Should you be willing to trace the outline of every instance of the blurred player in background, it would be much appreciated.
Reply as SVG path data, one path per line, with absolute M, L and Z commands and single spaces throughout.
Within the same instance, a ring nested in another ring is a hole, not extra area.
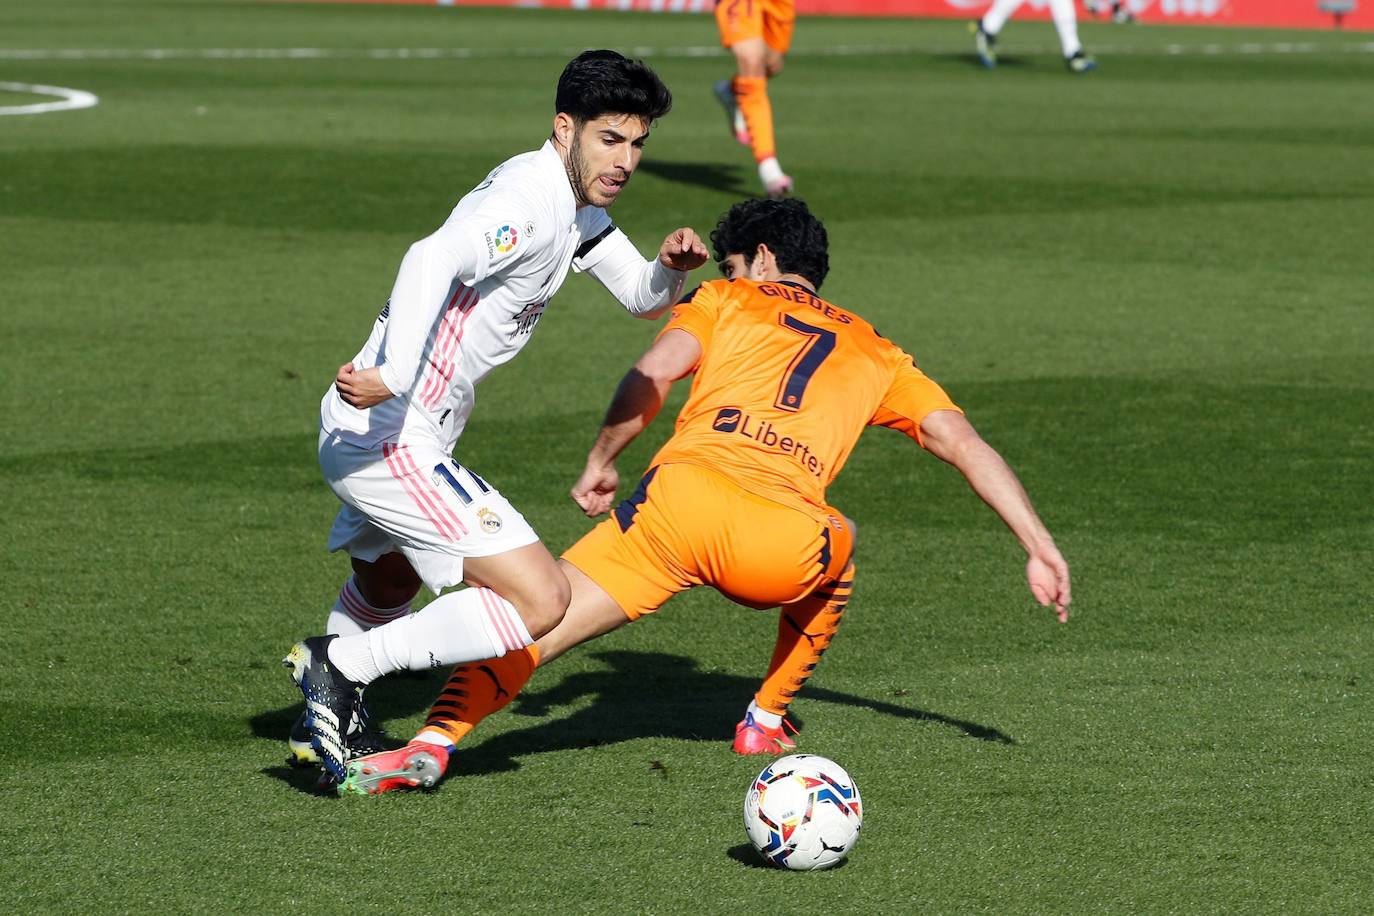
M 411 246 L 401 264 L 391 296 L 361 351 L 341 369 L 322 402 L 319 460 L 326 479 L 343 504 L 330 532 L 329 549 L 348 551 L 354 568 L 324 626 L 327 634 L 297 643 L 284 661 L 305 696 L 306 710 L 289 737 L 292 753 L 299 762 L 319 762 L 338 780 L 350 754 L 377 748 L 366 730 L 361 687 L 397 669 L 421 670 L 521 651 L 562 619 L 571 594 L 564 574 L 527 522 L 492 483 L 452 457 L 454 447 L 473 408 L 476 383 L 521 351 L 570 269 L 589 272 L 632 314 L 652 318 L 678 300 L 688 271 L 708 260 L 706 247 L 689 228 L 670 233 L 651 262 L 645 259 L 606 214 L 634 173 L 652 124 L 671 109 L 671 94 L 648 65 L 605 50 L 584 52 L 568 64 L 558 82 L 552 135 L 542 148 L 510 158 L 461 200 L 438 231 Z M 412 616 L 409 607 L 422 582 L 440 597 Z M 440 595 L 441 590 L 461 583 L 472 587 Z
M 565 619 L 534 645 L 496 659 L 457 667 L 417 738 L 404 748 L 351 760 L 341 792 L 371 794 L 436 782 L 456 744 L 486 716 L 508 704 L 536 669 L 570 648 L 654 612 L 676 593 L 707 584 L 747 608 L 781 607 L 775 648 L 764 681 L 735 729 L 734 750 L 742 754 L 780 754 L 795 745 L 784 729 L 784 715 L 837 631 L 855 582 L 854 524 L 826 501 L 826 492 L 867 425 L 895 428 L 959 470 L 977 494 L 1000 516 L 1027 552 L 1026 577 L 1033 597 L 1066 621 L 1071 598 L 1069 569 L 1011 469 L 977 433 L 941 387 L 922 373 L 908 354 L 882 337 L 865 320 L 815 294 L 828 272 L 827 235 L 802 201 L 751 200 L 732 207 L 711 236 L 726 279 L 705 283 L 679 304 L 658 339 L 622 380 L 572 496 L 590 517 L 609 510 L 618 487 L 617 456 L 656 416 L 674 380 L 696 374 L 670 440 L 661 448 L 631 496 L 562 556 L 574 596 Z
M 1061 50 L 1066 66 L 1071 73 L 1080 74 L 1091 72 L 1097 68 L 1096 60 L 1085 54 L 1078 36 L 1075 0 L 1049 0 L 1051 16 L 1061 44 Z M 997 63 L 996 45 L 998 37 L 1004 25 L 1026 0 L 995 0 L 981 19 L 974 24 L 975 48 L 980 62 L 989 69 L 995 68 Z
M 716 96 L 726 110 L 736 140 L 751 148 L 765 192 L 770 198 L 781 198 L 793 190 L 793 180 L 783 172 L 777 158 L 771 102 L 768 93 L 768 81 L 783 70 L 785 53 L 789 50 L 795 22 L 794 0 L 716 0 L 715 15 L 723 46 L 731 50 L 736 61 L 736 74 L 733 79 L 718 81 L 715 86 Z
M 1100 15 L 1110 11 L 1111 20 L 1117 24 L 1130 24 L 1135 22 L 1135 17 L 1123 0 L 1113 0 L 1109 4 L 1103 0 L 1084 0 L 1084 8 L 1089 14 Z

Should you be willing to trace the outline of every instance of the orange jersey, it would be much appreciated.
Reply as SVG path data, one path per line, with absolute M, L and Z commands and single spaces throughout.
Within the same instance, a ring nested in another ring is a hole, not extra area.
M 674 434 L 651 464 L 688 463 L 712 469 L 753 493 L 802 509 L 826 508 L 825 490 L 843 466 L 864 428 L 874 424 L 898 429 L 920 443 L 919 423 L 934 410 L 959 410 L 942 388 L 916 368 L 912 357 L 877 333 L 869 323 L 793 283 L 717 280 L 702 285 L 675 308 L 663 333 L 676 328 L 694 336 L 702 346 L 689 397 L 677 418 Z

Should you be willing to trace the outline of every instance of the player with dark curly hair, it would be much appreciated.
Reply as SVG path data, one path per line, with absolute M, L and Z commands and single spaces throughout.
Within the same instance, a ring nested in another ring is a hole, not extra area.
M 1026 577 L 1032 596 L 1066 622 L 1070 600 L 1069 569 L 1010 468 L 978 434 L 943 390 L 917 368 L 911 357 L 856 314 L 816 294 L 829 266 L 825 229 L 800 200 L 751 200 L 731 207 L 711 236 L 725 278 L 703 284 L 679 303 L 665 329 L 620 383 L 572 496 L 589 517 L 614 512 L 567 551 L 561 561 L 574 593 L 566 618 L 531 647 L 456 668 L 419 736 L 403 748 L 350 761 L 342 792 L 376 794 L 404 787 L 432 785 L 443 772 L 452 749 L 481 719 L 510 702 L 538 665 L 585 641 L 657 611 L 673 594 L 707 584 L 745 608 L 781 608 L 774 652 L 762 684 L 735 729 L 734 750 L 741 754 L 778 754 L 796 746 L 784 729 L 784 714 L 836 633 L 854 585 L 854 524 L 826 501 L 826 488 L 839 472 L 864 429 L 873 424 L 896 429 L 957 469 L 1011 530 L 1027 553 Z M 658 413 L 673 382 L 695 374 L 672 437 L 662 446 L 631 495 L 616 505 L 616 458 Z
M 811 214 L 805 202 L 799 199 L 771 202 L 746 201 L 735 204 L 720 220 L 710 236 L 715 259 L 723 268 L 731 254 L 755 252 L 763 245 L 772 251 L 781 273 L 803 276 L 818 290 L 829 273 L 828 235 L 823 224 Z

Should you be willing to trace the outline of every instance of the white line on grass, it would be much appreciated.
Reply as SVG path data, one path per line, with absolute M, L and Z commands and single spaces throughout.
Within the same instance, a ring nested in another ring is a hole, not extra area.
M 77 89 L 10 82 L 0 82 L 0 89 L 12 92 L 54 96 L 58 97 L 62 101 L 13 106 L 0 106 L 0 115 L 21 115 L 47 113 L 93 107 L 99 103 L 99 98 L 94 94 Z
M 565 59 L 580 52 L 581 48 L 454 48 L 227 48 L 0 49 L 0 60 L 310 60 L 363 59 L 394 60 L 545 58 Z M 1329 53 L 1374 53 L 1374 42 L 1351 42 L 1329 45 L 1305 42 L 1243 43 L 1229 45 L 1214 43 L 1192 45 L 1173 43 L 1149 48 L 1101 46 L 1092 48 L 1097 54 L 1136 55 L 1287 55 Z M 948 46 L 884 45 L 834 45 L 811 48 L 792 48 L 790 56 L 840 57 L 954 53 Z M 635 47 L 630 50 L 635 57 L 719 57 L 727 53 L 715 45 L 674 47 Z M 1023 53 L 1034 53 L 1036 48 L 1026 47 Z

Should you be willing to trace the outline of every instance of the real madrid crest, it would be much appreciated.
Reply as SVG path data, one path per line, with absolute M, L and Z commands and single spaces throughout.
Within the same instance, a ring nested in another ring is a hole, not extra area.
M 490 534 L 497 534 L 501 529 L 503 524 L 501 518 L 494 511 L 489 508 L 484 507 L 478 511 L 477 516 L 479 522 L 483 530 Z

